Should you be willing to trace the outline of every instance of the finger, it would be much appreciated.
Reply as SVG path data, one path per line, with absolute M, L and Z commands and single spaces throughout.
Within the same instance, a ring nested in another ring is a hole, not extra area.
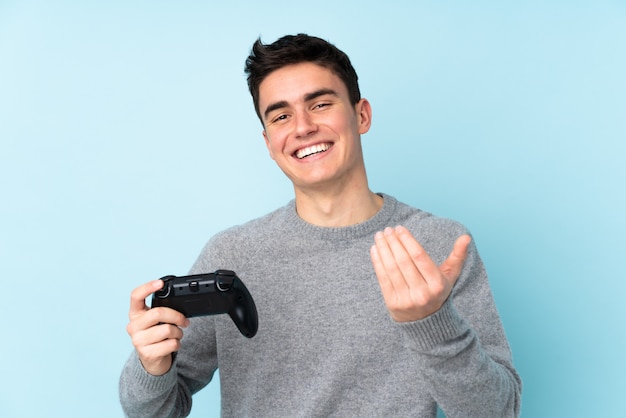
M 431 285 L 440 278 L 441 274 L 437 265 L 422 246 L 404 226 L 396 226 L 395 231 L 399 241 L 405 250 L 414 267 L 418 272 L 423 281 Z
M 179 340 L 183 338 L 183 330 L 177 326 L 169 324 L 160 324 L 136 333 L 131 336 L 132 343 L 137 349 L 141 349 L 143 347 L 147 347 L 164 341 L 170 339 L 174 339 Z
M 148 308 L 145 303 L 145 300 L 149 295 L 162 288 L 164 283 L 162 280 L 155 280 L 146 283 L 134 289 L 131 293 L 131 299 L 129 315 L 131 319 L 135 316 L 144 312 L 149 309 Z
M 165 324 L 153 327 L 137 335 L 133 336 L 132 341 L 139 356 L 140 360 L 146 371 L 154 375 L 160 375 L 166 372 L 171 366 L 172 359 L 171 354 L 179 350 L 180 348 L 182 336 L 182 330 L 172 325 Z
M 152 374 L 162 374 L 162 372 L 151 372 L 150 368 L 151 368 L 150 364 L 154 362 L 164 361 L 168 361 L 171 359 L 170 355 L 175 352 L 180 350 L 181 343 L 179 339 L 171 338 L 149 345 L 137 347 L 136 348 L 138 354 L 141 362 L 148 372 Z M 170 368 L 166 367 L 164 371 Z
M 441 272 L 447 280 L 456 281 L 460 274 L 464 263 L 467 257 L 468 249 L 472 239 L 469 235 L 465 234 L 457 239 L 450 254 L 446 260 L 441 264 L 440 269 Z
M 424 275 L 420 270 L 415 260 L 425 256 L 428 260 L 430 259 L 428 255 L 417 241 L 405 227 L 398 226 L 395 228 L 387 228 L 385 231 L 385 237 L 392 252 L 404 280 L 409 288 L 417 289 L 427 284 Z
M 135 316 L 129 323 L 128 328 L 130 334 L 138 333 L 156 326 L 160 324 L 169 324 L 184 328 L 189 325 L 189 319 L 187 318 L 181 313 L 173 309 L 166 307 L 158 307 L 143 312 L 143 314 Z
M 387 306 L 392 317 L 397 320 L 400 318 L 395 315 L 396 307 L 400 305 L 403 297 L 407 293 L 399 293 L 394 286 L 388 275 L 381 258 L 379 248 L 376 244 L 371 247 L 371 257 L 378 280 L 382 296 L 386 306 Z
M 390 237 L 393 233 L 391 228 L 386 228 L 384 232 L 378 232 L 375 236 L 375 243 L 382 267 L 389 283 L 395 292 L 401 292 L 407 289 L 407 284 L 397 263 L 392 246 L 393 245 L 397 245 L 397 239 L 395 243 L 393 243 L 394 239 Z

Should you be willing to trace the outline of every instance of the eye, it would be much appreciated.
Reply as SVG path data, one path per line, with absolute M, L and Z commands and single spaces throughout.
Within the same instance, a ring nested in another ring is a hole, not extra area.
M 326 102 L 322 102 L 314 105 L 313 109 L 322 109 L 326 107 L 330 106 L 330 103 Z
M 271 119 L 272 124 L 273 123 L 276 123 L 281 122 L 285 120 L 289 117 L 287 114 L 279 114 Z

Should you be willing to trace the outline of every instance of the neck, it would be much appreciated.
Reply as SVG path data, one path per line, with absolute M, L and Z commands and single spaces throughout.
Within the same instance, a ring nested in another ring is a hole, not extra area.
M 383 198 L 366 188 L 362 190 L 344 191 L 338 191 L 334 193 L 324 192 L 308 191 L 296 190 L 296 207 L 298 215 L 304 220 L 314 225 L 326 227 L 340 227 L 353 225 L 366 221 L 375 215 L 381 209 L 383 202 Z

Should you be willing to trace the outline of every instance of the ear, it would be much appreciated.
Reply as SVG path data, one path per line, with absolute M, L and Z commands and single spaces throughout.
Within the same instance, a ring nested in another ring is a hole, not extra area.
M 274 160 L 275 160 L 271 148 L 269 139 L 265 130 L 263 130 L 262 134 L 267 148 L 271 158 Z
M 355 106 L 357 116 L 358 130 L 359 134 L 364 134 L 368 132 L 371 126 L 372 116 L 372 111 L 371 106 L 368 100 L 363 97 Z

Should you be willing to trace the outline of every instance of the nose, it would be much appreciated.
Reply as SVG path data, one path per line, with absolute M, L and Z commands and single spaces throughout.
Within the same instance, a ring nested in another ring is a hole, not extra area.
M 318 130 L 317 125 L 310 114 L 305 111 L 299 112 L 295 115 L 295 134 L 297 138 L 302 138 L 307 137 Z

